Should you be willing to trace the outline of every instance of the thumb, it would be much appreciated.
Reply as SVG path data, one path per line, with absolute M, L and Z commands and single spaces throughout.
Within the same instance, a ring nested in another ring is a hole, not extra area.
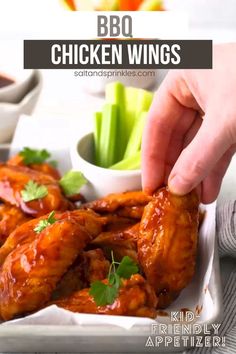
M 228 139 L 227 131 L 225 127 L 216 123 L 209 117 L 205 116 L 202 124 L 198 132 L 190 144 L 182 151 L 171 172 L 168 181 L 168 186 L 172 192 L 178 195 L 183 195 L 188 193 L 192 190 L 205 178 L 231 145 L 230 139 Z

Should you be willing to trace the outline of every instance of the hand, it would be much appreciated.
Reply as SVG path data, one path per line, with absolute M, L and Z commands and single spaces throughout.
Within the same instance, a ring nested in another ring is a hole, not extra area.
M 236 43 L 215 46 L 213 52 L 213 70 L 172 70 L 167 76 L 155 95 L 149 114 L 143 137 L 142 148 L 142 180 L 143 188 L 146 192 L 150 193 L 163 184 L 168 184 L 171 191 L 176 194 L 183 195 L 198 187 L 202 203 L 209 203 L 215 200 L 219 192 L 223 177 L 236 150 L 236 68 L 235 64 L 236 56 Z

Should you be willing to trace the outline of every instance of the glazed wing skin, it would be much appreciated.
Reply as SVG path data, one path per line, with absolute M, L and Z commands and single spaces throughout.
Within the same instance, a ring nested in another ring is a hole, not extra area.
M 111 251 L 113 251 L 116 260 L 119 261 L 125 256 L 129 256 L 135 261 L 137 262 L 137 240 L 139 236 L 139 223 L 131 226 L 125 229 L 108 231 L 107 232 L 103 232 L 96 237 L 90 244 L 92 246 L 101 247 L 105 254 L 106 254 L 107 258 L 111 258 Z
M 85 227 L 81 226 L 76 220 L 67 218 L 67 219 L 60 220 L 47 227 L 31 242 L 19 246 L 10 253 L 5 260 L 2 266 L 0 276 L 0 314 L 3 320 L 7 320 L 11 319 L 20 314 L 24 314 L 38 309 L 44 305 L 49 299 L 59 280 L 72 264 L 91 238 Z
M 154 288 L 156 292 L 160 297 L 159 307 L 164 307 L 168 305 L 190 281 L 194 273 L 195 269 L 196 256 L 198 232 L 198 213 L 199 202 L 195 191 L 183 197 L 176 196 L 170 193 L 168 188 L 162 188 L 154 194 L 152 201 L 146 207 L 140 225 L 140 236 L 138 240 L 138 259 L 148 281 Z
M 145 192 L 139 191 L 130 191 L 132 192 L 127 192 L 119 194 L 111 194 L 103 198 L 87 203 L 83 205 L 83 208 L 88 208 L 98 212 L 107 212 L 111 213 L 114 212 L 119 209 L 125 207 L 130 207 L 145 206 L 151 199 L 152 198 L 144 193 Z M 129 209 L 130 208 L 126 209 L 127 213 Z
M 10 233 L 16 229 L 16 227 L 31 219 L 28 217 L 18 208 L 10 205 L 3 204 L 1 205 L 0 206 L 0 246 L 5 242 Z
M 81 289 L 89 287 L 92 282 L 105 279 L 108 275 L 110 263 L 105 257 L 101 249 L 95 249 L 93 250 L 85 251 L 81 253 L 74 263 L 67 272 L 62 278 L 58 284 L 52 296 L 52 300 L 66 297 L 70 295 L 75 291 L 81 290 Z
M 6 241 L 0 249 L 0 266 L 2 265 L 8 255 L 18 246 L 30 243 L 30 242 L 34 241 L 37 235 L 34 229 L 40 221 L 48 218 L 48 215 L 43 215 L 45 216 L 35 219 L 33 219 L 16 228 L 9 236 Z M 55 218 L 59 220 L 68 219 L 73 220 L 77 223 L 82 226 L 87 230 L 90 235 L 92 240 L 96 236 L 101 233 L 103 225 L 106 220 L 98 215 L 92 211 L 82 210 L 75 210 L 73 211 L 59 212 L 55 213 Z
M 55 179 L 59 180 L 60 179 L 60 175 L 58 171 L 58 170 L 48 163 L 43 162 L 45 163 L 36 164 L 32 164 L 28 165 L 28 167 L 32 169 L 37 171 L 42 172 L 49 175 Z M 24 160 L 22 156 L 18 154 L 10 158 L 7 163 L 8 165 L 17 166 L 26 166 L 24 163 Z
M 80 291 L 73 293 L 70 297 L 53 302 L 58 306 L 74 312 L 98 314 L 110 315 L 141 316 L 155 318 L 156 314 L 157 299 L 154 291 L 141 275 L 137 274 L 131 276 L 131 278 L 127 280 L 123 280 L 123 286 L 119 289 L 119 294 L 113 304 L 104 306 L 97 306 L 93 298 L 89 293 L 89 289 L 84 289 Z
M 62 194 L 61 190 L 56 180 L 50 176 L 41 172 L 35 171 L 26 167 L 17 166 L 13 166 L 1 164 L 0 167 L 0 199 L 12 205 L 19 207 L 25 213 L 31 215 L 35 217 L 41 216 L 53 210 L 65 210 L 70 208 L 71 204 L 65 198 Z M 25 187 L 25 185 L 31 180 L 32 180 L 40 185 L 46 186 L 48 191 L 48 195 L 41 199 L 34 200 L 29 202 L 24 202 L 21 196 L 21 192 Z

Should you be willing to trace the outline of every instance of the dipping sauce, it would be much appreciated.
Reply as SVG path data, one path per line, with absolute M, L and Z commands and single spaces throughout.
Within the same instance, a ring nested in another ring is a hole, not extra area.
M 0 89 L 7 86 L 12 84 L 13 82 L 14 84 L 14 80 L 0 73 Z

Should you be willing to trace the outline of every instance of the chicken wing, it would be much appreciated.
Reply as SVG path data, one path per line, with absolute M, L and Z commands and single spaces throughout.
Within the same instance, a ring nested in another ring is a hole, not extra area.
M 63 195 L 60 188 L 58 183 L 55 179 L 48 175 L 41 172 L 35 171 L 30 169 L 26 167 L 17 166 L 13 166 L 1 164 L 0 167 L 0 199 L 12 205 L 19 207 L 25 213 L 33 216 L 38 217 L 47 213 L 53 210 L 65 210 L 71 208 L 71 204 Z M 27 202 L 24 202 L 21 195 L 21 191 L 24 190 L 25 186 L 31 180 L 35 182 L 40 185 L 44 185 L 47 189 L 48 193 L 45 197 Z
M 132 192 L 127 192 L 119 194 L 111 194 L 103 198 L 87 203 L 83 205 L 83 208 L 86 208 L 94 210 L 94 211 L 103 213 L 105 212 L 109 213 L 113 213 L 114 212 L 120 208 L 127 207 L 131 207 L 144 206 L 151 200 L 151 196 L 146 195 L 144 192 L 140 191 L 130 191 Z
M 75 260 L 86 245 L 91 240 L 91 236 L 86 228 L 78 223 L 74 218 L 68 218 L 56 221 L 55 223 L 45 228 L 42 232 L 37 235 L 33 241 L 19 246 L 10 253 L 5 260 L 2 266 L 0 276 L 0 314 L 3 320 L 7 320 L 11 319 L 18 315 L 27 313 L 38 309 L 48 302 L 58 282 Z M 99 220 L 97 225 L 101 226 Z
M 111 251 L 113 251 L 116 260 L 119 261 L 125 256 L 129 256 L 135 261 L 137 262 L 137 241 L 139 234 L 139 223 L 128 227 L 125 229 L 117 230 L 113 231 L 103 232 L 96 237 L 90 244 L 89 246 L 93 246 L 102 248 L 107 258 L 111 258 Z
M 41 217 L 30 221 L 29 221 L 18 227 L 10 234 L 6 241 L 0 249 L 0 266 L 2 265 L 9 253 L 10 253 L 17 247 L 34 241 L 37 235 L 34 229 L 40 221 L 48 218 L 48 214 Z M 60 212 L 55 213 L 55 219 L 60 220 L 67 219 L 72 220 L 84 227 L 88 232 L 91 235 L 92 239 L 96 236 L 101 233 L 103 225 L 106 220 L 95 213 L 95 212 L 87 210 L 76 210 L 72 211 Z
M 137 220 L 141 220 L 143 213 L 144 209 L 144 205 L 139 205 L 137 206 L 125 206 L 117 211 L 117 214 L 120 216 L 129 218 Z
M 199 210 L 198 212 L 199 202 L 195 191 L 183 197 L 172 195 L 167 188 L 162 188 L 154 194 L 152 201 L 146 206 L 143 215 L 140 226 L 140 236 L 138 239 L 138 259 L 148 281 L 154 288 L 160 299 L 158 307 L 166 307 L 180 292 L 190 282 L 195 270 L 198 233 L 198 220 Z
M 72 266 L 62 278 L 58 284 L 52 296 L 53 300 L 66 297 L 72 294 L 73 292 L 89 287 L 92 282 L 99 280 L 103 280 L 108 274 L 110 265 L 109 261 L 105 258 L 103 253 L 101 249 L 95 249 L 93 250 L 85 251 L 81 253 Z
M 118 297 L 115 300 L 113 304 L 104 306 L 97 306 L 93 298 L 89 293 L 89 289 L 84 289 L 80 291 L 73 293 L 70 297 L 53 302 L 58 306 L 64 308 L 73 312 L 112 315 L 137 316 L 155 318 L 156 314 L 157 299 L 154 291 L 141 275 L 136 274 L 131 276 L 131 278 L 127 280 L 123 279 L 123 286 L 120 288 Z M 105 284 L 108 281 L 104 280 Z
M 104 214 L 106 219 L 106 224 L 104 228 L 104 231 L 121 231 L 125 229 L 130 226 L 133 226 L 136 222 L 137 224 L 137 220 L 128 218 L 127 217 L 123 217 L 113 213 L 109 214 Z M 92 209 L 87 209 L 90 210 Z
M 48 163 L 44 162 L 45 163 L 33 164 L 27 165 L 29 168 L 49 175 L 54 178 L 54 179 L 59 180 L 61 176 L 58 170 Z M 24 163 L 24 157 L 18 154 L 9 159 L 7 162 L 8 165 L 17 166 L 26 166 Z
M 25 215 L 19 208 L 9 205 L 5 204 L 1 204 L 3 205 L 0 205 L 0 246 L 5 242 L 7 238 L 10 234 L 12 232 L 16 229 L 16 227 L 30 220 L 30 218 Z

